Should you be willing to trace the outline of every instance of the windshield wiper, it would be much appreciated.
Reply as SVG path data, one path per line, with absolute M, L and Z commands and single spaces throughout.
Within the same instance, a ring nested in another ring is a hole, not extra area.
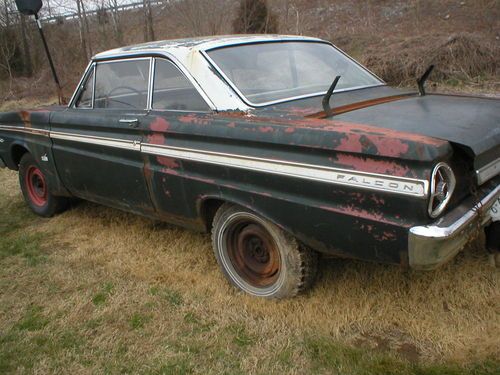
M 326 115 L 325 117 L 333 116 L 332 115 L 332 110 L 330 106 L 330 99 L 333 93 L 333 92 L 337 85 L 341 77 L 339 74 L 334 80 L 327 92 L 323 98 L 322 103 L 324 111 Z

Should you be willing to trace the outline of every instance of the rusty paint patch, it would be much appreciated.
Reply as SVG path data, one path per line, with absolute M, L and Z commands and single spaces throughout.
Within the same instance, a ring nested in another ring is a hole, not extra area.
M 206 117 L 201 117 L 195 114 L 187 114 L 178 117 L 178 120 L 183 123 L 186 123 L 198 125 L 205 126 L 210 124 L 210 120 Z
M 409 167 L 394 161 L 382 160 L 377 160 L 357 155 L 342 153 L 336 154 L 336 162 L 340 167 L 349 169 L 360 170 L 372 173 L 387 174 L 402 177 L 410 177 L 417 178 Z
M 398 95 L 379 98 L 358 102 L 342 106 L 337 107 L 332 109 L 331 114 L 333 116 L 349 112 L 356 110 L 365 108 L 377 105 L 410 98 L 419 95 L 416 93 L 410 93 L 408 94 Z M 326 118 L 329 116 L 323 111 L 307 115 L 307 117 L 312 118 L 316 118 L 321 119 Z
M 170 157 L 162 156 L 157 156 L 156 160 L 157 158 L 158 163 L 170 169 L 176 169 L 180 167 L 180 166 L 179 162 L 175 159 Z

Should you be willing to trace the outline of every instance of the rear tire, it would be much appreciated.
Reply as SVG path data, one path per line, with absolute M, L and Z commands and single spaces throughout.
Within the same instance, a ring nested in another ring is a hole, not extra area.
M 311 287 L 316 277 L 318 257 L 316 253 L 300 245 L 296 239 L 269 221 L 244 208 L 226 203 L 221 206 L 214 217 L 212 232 L 212 239 L 215 256 L 224 274 L 231 284 L 253 296 L 277 299 L 293 297 Z
M 31 154 L 27 153 L 22 156 L 19 166 L 19 179 L 20 185 L 25 201 L 34 213 L 43 217 L 51 217 L 58 213 L 63 211 L 69 207 L 69 201 L 67 198 L 54 196 L 51 192 L 51 187 L 45 175 L 36 161 Z

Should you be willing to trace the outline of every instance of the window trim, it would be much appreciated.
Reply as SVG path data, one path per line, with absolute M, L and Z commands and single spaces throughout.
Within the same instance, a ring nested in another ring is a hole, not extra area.
M 292 101 L 302 99 L 325 95 L 327 91 L 318 92 L 291 97 L 260 103 L 254 103 L 247 98 L 217 64 L 208 54 L 208 52 L 215 50 L 241 46 L 260 44 L 283 43 L 291 43 L 295 42 L 304 43 L 317 43 L 326 44 L 330 46 L 347 58 L 349 60 L 366 71 L 380 82 L 378 84 L 358 86 L 344 89 L 338 89 L 334 90 L 334 93 L 348 92 L 367 88 L 378 87 L 387 85 L 383 80 L 374 73 L 351 57 L 346 53 L 331 43 L 324 41 L 308 40 L 296 39 L 298 40 L 290 39 L 292 40 L 280 41 L 282 40 L 276 41 L 272 40 L 266 41 L 249 42 L 237 43 L 200 50 L 201 54 L 218 73 L 222 78 L 233 90 L 246 105 L 255 108 L 260 108 L 268 106 Z
M 156 111 L 180 112 L 195 113 L 210 113 L 211 111 L 215 111 L 215 108 L 211 102 L 205 94 L 201 88 L 198 88 L 197 82 L 191 79 L 186 75 L 183 71 L 175 62 L 168 58 L 158 57 L 153 57 L 153 63 L 152 61 L 153 69 L 153 73 L 156 73 L 156 62 L 159 60 L 163 60 L 169 63 L 180 72 L 180 73 L 192 86 L 200 96 L 205 102 L 209 110 L 201 111 L 197 110 L 193 110 L 185 109 L 187 110 L 169 109 L 163 109 L 153 108 L 154 90 L 154 85 L 155 75 L 152 76 L 151 85 L 151 100 L 149 104 L 149 110 Z
M 94 109 L 95 87 L 95 62 L 91 61 L 88 65 L 77 86 L 77 87 L 67 107 L 82 110 L 87 110 Z M 85 86 L 88 82 L 88 78 L 93 72 L 92 92 L 91 107 L 77 107 L 76 104 L 80 98 L 83 92 Z
M 92 108 L 94 108 L 95 98 L 95 85 L 96 81 L 97 65 L 106 64 L 135 61 L 148 61 L 149 63 L 148 75 L 147 84 L 147 89 L 146 108 L 135 108 L 135 110 L 142 110 L 149 111 L 148 105 L 151 93 L 150 87 L 151 77 L 151 63 L 152 57 L 138 57 L 134 58 L 114 59 L 110 60 L 98 61 L 94 62 L 94 71 L 95 69 L 94 80 L 93 103 Z M 98 109 L 107 110 L 112 109 L 116 110 L 118 108 L 100 108 Z
M 182 110 L 160 109 L 153 109 L 156 111 L 162 111 L 194 113 L 209 113 L 217 111 L 217 109 L 206 93 L 190 73 L 182 64 L 178 63 L 174 57 L 162 54 L 158 54 L 154 55 L 144 55 L 125 57 L 121 56 L 102 60 L 98 59 L 93 59 L 88 65 L 68 105 L 68 108 L 79 109 L 94 109 L 96 76 L 96 68 L 97 64 L 121 62 L 126 61 L 150 60 L 150 65 L 148 83 L 148 92 L 147 107 L 143 109 L 149 112 L 153 110 L 152 105 L 153 87 L 155 68 L 156 67 L 155 60 L 160 59 L 165 60 L 173 64 L 192 85 L 205 102 L 210 109 L 206 111 Z M 74 106 L 81 93 L 82 87 L 90 73 L 92 68 L 94 72 L 92 106 L 91 108 L 81 108 Z

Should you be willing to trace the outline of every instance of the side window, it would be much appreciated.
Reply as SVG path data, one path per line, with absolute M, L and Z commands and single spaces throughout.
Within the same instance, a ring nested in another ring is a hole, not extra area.
M 119 108 L 128 109 L 132 108 L 139 109 L 145 109 L 147 105 L 149 70 L 149 59 L 143 60 L 109 62 L 97 64 L 96 69 L 95 99 L 94 108 L 107 108 L 114 109 Z
M 78 108 L 92 108 L 93 80 L 94 82 L 94 70 L 93 68 L 91 72 L 88 76 L 85 82 L 85 83 L 84 87 L 75 103 L 75 107 Z
M 154 109 L 182 110 L 197 111 L 209 111 L 210 108 L 192 84 L 174 64 L 166 60 L 160 59 L 155 59 L 155 69 L 153 90 L 152 107 Z

